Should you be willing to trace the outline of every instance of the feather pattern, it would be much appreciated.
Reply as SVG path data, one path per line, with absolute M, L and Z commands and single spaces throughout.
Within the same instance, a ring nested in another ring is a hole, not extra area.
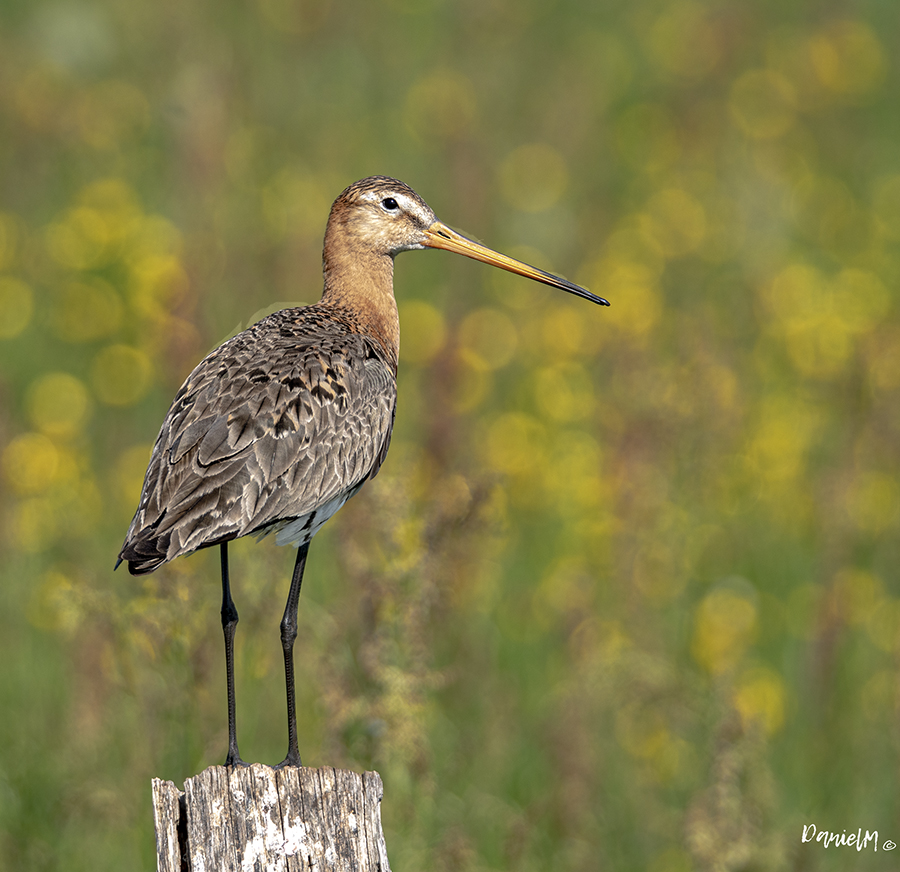
M 396 403 L 395 365 L 378 343 L 362 333 L 349 311 L 322 301 L 312 306 L 277 311 L 217 348 L 193 370 L 175 397 L 154 446 L 138 507 L 120 555 L 134 574 L 150 572 L 169 560 L 197 549 L 253 533 L 278 532 L 277 543 L 303 544 L 380 468 L 388 450 Z

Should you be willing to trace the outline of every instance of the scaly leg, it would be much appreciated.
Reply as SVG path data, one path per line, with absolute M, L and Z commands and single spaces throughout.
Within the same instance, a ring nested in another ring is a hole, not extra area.
M 283 618 L 280 625 L 285 667 L 288 722 L 288 734 L 289 744 L 286 758 L 276 768 L 302 765 L 298 747 L 296 721 L 296 709 L 293 652 L 293 647 L 297 634 L 297 617 L 299 597 L 309 546 L 308 542 L 299 547 Z
M 235 696 L 234 679 L 234 636 L 239 617 L 231 596 L 228 565 L 227 542 L 223 542 L 220 547 L 222 583 L 222 602 L 221 615 L 225 644 L 229 741 L 227 758 L 225 762 L 226 766 L 243 766 L 247 765 L 240 757 L 236 736 Z

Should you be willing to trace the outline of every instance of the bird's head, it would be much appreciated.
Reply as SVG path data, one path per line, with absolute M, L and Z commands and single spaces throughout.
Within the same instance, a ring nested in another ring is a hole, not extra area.
M 569 281 L 499 253 L 461 234 L 439 221 L 431 208 L 406 184 L 390 177 L 375 176 L 360 180 L 344 190 L 333 204 L 326 233 L 326 257 L 329 250 L 340 250 L 347 254 L 354 251 L 360 257 L 363 253 L 392 257 L 402 251 L 427 248 L 443 249 L 469 257 L 560 289 L 602 305 L 610 305 L 606 300 Z

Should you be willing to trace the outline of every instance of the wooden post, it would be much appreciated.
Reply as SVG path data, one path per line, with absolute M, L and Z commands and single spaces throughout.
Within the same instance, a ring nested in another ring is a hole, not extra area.
M 159 872 L 246 872 L 250 870 L 286 872 L 390 872 L 380 817 L 383 783 L 376 772 L 358 773 L 325 767 L 319 769 L 286 767 L 280 771 L 258 763 L 245 767 L 214 766 L 187 780 L 183 793 L 171 782 L 154 778 L 152 783 Z

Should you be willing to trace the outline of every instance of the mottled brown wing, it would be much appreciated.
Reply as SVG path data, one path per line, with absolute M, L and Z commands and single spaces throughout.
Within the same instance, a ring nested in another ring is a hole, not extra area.
M 310 307 L 275 313 L 216 349 L 196 367 L 175 397 L 153 449 L 138 508 L 120 554 L 132 573 L 150 572 L 174 557 L 305 515 L 343 494 L 353 492 L 378 471 L 388 449 L 396 400 L 396 386 L 392 371 L 369 340 Z

